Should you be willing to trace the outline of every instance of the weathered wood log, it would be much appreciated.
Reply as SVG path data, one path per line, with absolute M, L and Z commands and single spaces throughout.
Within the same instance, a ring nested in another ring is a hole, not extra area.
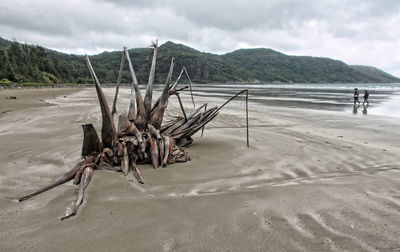
M 176 145 L 173 148 L 172 154 L 170 156 L 169 162 L 170 164 L 174 163 L 178 163 L 190 161 L 190 159 L 189 155 L 185 152 L 183 148 Z
M 153 55 L 151 67 L 146 91 L 145 95 L 144 104 L 146 112 L 146 117 L 147 115 L 146 122 L 150 121 L 151 112 L 152 98 L 153 88 L 155 73 L 156 61 L 158 46 L 158 41 L 156 40 L 157 41 L 153 42 L 151 46 L 153 50 Z
M 122 143 L 123 147 L 123 151 L 122 158 L 121 169 L 125 177 L 126 176 L 127 176 L 129 172 L 129 157 L 126 144 L 124 142 Z
M 148 151 L 150 148 L 150 143 L 149 134 L 145 133 L 143 135 L 143 139 L 142 143 L 139 144 L 138 151 L 139 157 L 141 160 L 145 160 L 145 155 Z
M 201 138 L 202 138 L 204 133 L 205 127 L 204 125 L 202 128 L 201 134 Z M 207 109 L 207 104 L 203 104 L 205 105 L 205 112 Z
M 184 107 L 180 98 L 179 93 L 177 93 L 175 94 L 177 98 L 180 105 L 180 107 L 182 111 L 183 115 L 185 119 L 186 122 L 188 119 L 185 112 Z
M 214 107 L 208 110 L 203 113 L 198 114 L 194 114 L 194 116 L 189 119 L 191 120 L 189 120 L 180 126 L 175 129 L 171 131 L 170 130 L 170 135 L 178 134 L 193 126 L 199 123 L 206 118 L 215 111 L 217 110 L 217 107 Z
M 159 155 L 158 146 L 155 140 L 149 134 L 148 138 L 150 143 L 150 148 L 149 152 L 152 164 L 155 169 L 159 167 Z
M 169 85 L 168 97 L 169 99 L 169 96 L 174 95 L 178 92 L 186 89 L 190 87 L 187 85 L 178 89 L 172 90 L 171 89 L 171 85 Z M 152 113 L 153 115 L 155 111 L 154 111 L 157 107 L 159 105 L 161 96 L 158 98 L 157 98 L 152 107 Z M 168 99 L 167 102 L 168 104 Z
M 171 59 L 169 71 L 165 82 L 166 86 L 168 83 L 168 86 L 171 82 L 174 68 L 175 64 L 175 59 L 173 56 Z M 161 96 L 160 99 L 162 96 L 161 94 Z
M 175 63 L 174 58 L 171 59 L 170 67 L 166 82 L 165 83 L 163 91 L 160 97 L 156 102 L 154 106 L 156 107 L 152 110 L 150 122 L 155 128 L 159 129 L 161 126 L 163 119 L 164 113 L 168 103 L 170 82 L 172 77 L 173 68 Z
M 182 117 L 177 117 L 176 119 L 164 125 L 160 128 L 160 132 L 164 135 L 168 135 L 175 131 L 178 128 L 186 123 L 184 118 Z M 189 120 L 196 116 L 205 105 L 206 107 L 206 104 L 204 104 L 197 109 L 191 114 L 188 117 Z
M 164 139 L 164 155 L 161 157 L 163 158 L 162 163 L 161 161 L 163 167 L 167 167 L 166 166 L 168 162 L 168 158 L 170 154 L 170 148 L 171 140 L 169 136 L 165 136 Z
M 95 73 L 92 67 L 88 56 L 86 54 L 85 58 L 90 72 L 93 78 L 95 84 L 96 90 L 98 97 L 102 115 L 102 127 L 101 131 L 102 141 L 104 147 L 112 147 L 112 146 L 117 140 L 117 136 L 115 128 L 113 119 L 111 115 L 110 109 L 107 102 L 102 89 Z
M 118 163 L 118 166 L 109 165 L 111 164 L 104 162 L 100 162 L 98 166 L 100 170 L 106 170 L 118 172 L 121 171 L 121 168 Z
M 51 189 L 57 186 L 69 181 L 74 178 L 74 177 L 76 173 L 79 169 L 83 163 L 85 161 L 81 161 L 76 165 L 69 171 L 62 176 L 57 179 L 52 183 L 32 193 L 22 197 L 17 200 L 20 202 L 26 200 L 39 194 L 46 191 Z
M 78 184 L 79 184 L 81 180 L 81 176 L 86 168 L 89 167 L 93 167 L 91 168 L 95 167 L 95 164 L 92 162 L 85 160 L 84 164 L 82 164 L 82 165 L 79 169 L 75 175 L 73 182 L 73 184 L 77 185 Z
M 184 130 L 177 132 L 175 132 L 169 136 L 176 138 L 183 138 L 191 136 L 194 134 L 205 125 L 212 120 L 218 115 L 218 112 L 214 113 L 213 113 L 206 117 L 206 119 Z
M 92 155 L 93 152 L 98 153 L 102 152 L 102 145 L 99 138 L 98 134 L 93 125 L 94 124 L 84 124 L 82 126 L 84 134 L 84 138 L 82 147 L 82 151 L 81 155 L 82 157 L 86 157 Z
M 164 150 L 165 146 L 164 148 L 165 143 L 163 135 L 160 139 L 160 140 L 157 141 L 159 154 L 159 165 L 162 166 L 162 164 L 164 156 Z
M 175 139 L 170 137 L 169 138 L 169 148 L 167 154 L 168 152 L 166 163 L 168 164 L 172 163 L 170 162 L 172 155 L 175 144 Z
M 212 114 L 203 120 L 199 123 L 194 126 L 191 127 L 187 129 L 185 134 L 181 135 L 180 138 L 185 138 L 190 137 L 196 133 L 197 133 L 197 131 L 204 127 L 207 123 L 211 121 L 217 116 L 219 112 Z
M 81 176 L 83 172 L 82 165 L 81 168 L 77 171 L 73 180 L 73 184 L 76 185 L 80 183 L 81 177 Z
M 128 119 L 128 115 L 125 113 L 121 114 L 120 113 L 118 120 L 118 130 L 117 132 L 119 137 L 127 135 L 129 133 L 131 125 L 131 123 Z
M 81 182 L 79 187 L 78 196 L 73 212 L 68 215 L 61 218 L 61 220 L 64 220 L 71 217 L 76 215 L 81 204 L 82 204 L 84 196 L 84 192 L 91 180 L 93 176 L 93 168 L 91 167 L 86 167 L 82 175 Z
M 193 139 L 190 137 L 186 137 L 184 138 L 180 138 L 176 140 L 176 145 L 178 145 L 180 147 L 185 147 L 193 143 Z
M 161 140 L 161 136 L 159 130 L 156 129 L 153 125 L 149 124 L 148 127 L 149 132 L 151 135 L 152 136 L 158 141 Z
M 162 133 L 167 129 L 172 126 L 176 124 L 179 121 L 183 119 L 184 118 L 179 116 L 174 119 L 162 125 L 160 129 L 158 130 Z
M 119 72 L 117 80 L 115 95 L 112 108 L 112 116 L 114 116 L 114 115 L 117 111 L 116 107 L 117 99 L 119 91 L 119 87 L 121 80 L 124 66 L 125 62 L 125 54 L 123 51 L 122 55 L 122 59 L 121 60 Z M 124 52 L 126 48 L 127 47 L 124 47 Z
M 147 117 L 145 108 L 143 98 L 141 94 L 138 82 L 130 59 L 129 54 L 127 49 L 124 49 L 125 52 L 132 79 L 132 86 L 130 100 L 130 105 L 128 115 L 129 120 L 135 121 L 135 123 L 136 127 L 140 130 L 144 130 L 147 123 Z M 134 103 L 136 97 L 136 106 L 137 112 L 136 117 L 132 118 L 134 114 Z M 134 98 L 133 93 L 135 93 L 135 97 Z
M 185 124 L 186 123 L 185 118 L 181 117 L 178 121 L 169 127 L 167 128 L 163 131 L 162 130 L 162 134 L 167 136 L 171 134 L 175 129 Z
M 128 120 L 128 116 L 126 114 L 122 114 L 119 116 L 118 127 L 118 135 L 119 137 L 130 136 L 136 136 L 136 137 L 140 143 L 142 141 L 142 137 L 141 134 L 136 127 L 134 123 L 133 123 Z
M 139 183 L 144 184 L 144 180 L 141 174 L 139 169 L 137 167 L 135 162 L 131 162 L 131 164 L 133 172 L 134 177 L 136 178 Z

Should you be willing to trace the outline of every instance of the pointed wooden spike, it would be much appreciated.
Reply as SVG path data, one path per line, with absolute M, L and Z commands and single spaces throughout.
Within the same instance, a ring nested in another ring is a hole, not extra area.
M 153 87 L 155 75 L 156 60 L 157 56 L 158 45 L 158 41 L 156 40 L 157 41 L 153 42 L 151 46 L 153 50 L 153 54 L 151 68 L 150 70 L 148 82 L 145 96 L 144 100 L 144 104 L 148 118 L 149 119 L 150 119 L 151 111 L 152 99 Z
M 202 138 L 204 133 L 205 127 L 204 125 L 201 132 L 201 138 Z M 207 104 L 205 104 L 205 112 L 207 109 Z
M 183 66 L 183 69 L 185 73 L 187 78 L 188 78 L 189 82 L 190 91 L 191 95 L 192 102 L 195 109 L 195 104 L 193 96 L 192 88 L 192 84 L 191 79 L 187 71 L 186 67 Z
M 170 67 L 166 82 L 162 93 L 160 97 L 156 102 L 154 106 L 156 106 L 151 115 L 150 122 L 156 129 L 160 129 L 163 119 L 164 113 L 168 103 L 170 83 L 175 62 L 175 60 L 172 56 Z
M 143 130 L 145 127 L 147 123 L 146 119 L 147 119 L 143 98 L 141 94 L 139 86 L 129 55 L 128 51 L 125 47 L 124 53 L 125 52 L 126 57 L 130 71 L 132 79 L 132 86 L 130 100 L 130 105 L 128 115 L 129 120 L 134 120 L 136 125 L 137 126 L 139 130 Z M 134 114 L 135 104 L 135 97 L 136 99 L 136 104 L 137 114 L 135 118 L 132 118 Z
M 180 106 L 181 109 L 184 117 L 186 122 L 188 119 L 185 112 L 184 107 L 180 98 L 179 93 L 174 94 L 177 96 Z
M 182 75 L 184 71 L 184 69 L 182 68 L 180 73 L 177 79 L 171 87 L 170 90 L 175 90 Z
M 112 108 L 112 117 L 117 111 L 116 106 L 119 89 L 119 87 L 121 80 L 123 71 L 125 60 L 125 54 L 123 51 L 122 56 L 118 77 L 116 87 L 115 95 Z M 124 47 L 124 51 L 125 49 L 127 47 Z
M 111 115 L 110 109 L 102 89 L 100 84 L 95 73 L 91 64 L 88 56 L 86 54 L 86 61 L 90 72 L 94 81 L 99 101 L 102 114 L 102 128 L 101 132 L 103 147 L 112 147 L 112 146 L 117 140 L 117 136 L 113 119 Z
M 175 59 L 173 56 L 171 59 L 169 71 L 167 77 L 165 84 L 167 85 L 167 84 L 169 85 L 171 83 L 173 71 L 175 64 Z

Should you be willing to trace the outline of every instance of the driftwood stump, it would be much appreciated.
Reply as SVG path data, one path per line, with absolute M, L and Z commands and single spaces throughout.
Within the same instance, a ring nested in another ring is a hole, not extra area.
M 178 83 L 184 72 L 191 83 L 190 78 L 185 68 L 182 69 L 178 78 L 175 82 L 171 83 L 175 60 L 172 58 L 169 72 L 161 96 L 152 104 L 152 98 L 158 42 L 152 43 L 153 55 L 147 87 L 144 100 L 129 56 L 128 50 L 124 47 L 113 106 L 111 112 L 98 79 L 93 69 L 88 56 L 86 58 L 88 68 L 94 82 L 102 115 L 101 142 L 96 130 L 91 123 L 82 125 L 84 135 L 82 149 L 82 155 L 83 161 L 79 162 L 76 166 L 51 184 L 23 197 L 19 198 L 20 202 L 71 180 L 79 186 L 78 197 L 73 212 L 61 218 L 63 220 L 76 215 L 83 200 L 85 190 L 91 180 L 96 169 L 121 172 L 126 176 L 131 170 L 138 182 L 143 184 L 144 180 L 136 164 L 151 163 L 154 168 L 163 167 L 173 163 L 190 161 L 190 157 L 183 147 L 193 143 L 192 136 L 218 115 L 220 109 L 233 99 L 239 95 L 245 93 L 247 102 L 247 90 L 243 90 L 219 107 L 207 108 L 206 103 L 193 113 L 187 116 L 179 97 L 179 91 L 188 87 L 177 89 Z M 113 116 L 116 112 L 116 104 L 118 92 L 125 60 L 127 60 L 132 79 L 132 84 L 129 109 L 128 113 L 119 114 L 117 129 L 114 124 Z M 184 116 L 176 118 L 168 122 L 163 122 L 164 114 L 168 104 L 168 100 L 171 95 L 177 95 Z M 193 95 L 192 100 L 194 105 Z

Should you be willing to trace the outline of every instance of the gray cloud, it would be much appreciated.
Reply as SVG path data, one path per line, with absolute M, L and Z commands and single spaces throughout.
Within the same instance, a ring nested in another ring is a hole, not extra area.
M 200 1 L 190 0 L 89 0 L 83 1 L 75 0 L 65 1 L 37 0 L 6 0 L 0 2 L 0 36 L 41 45 L 71 53 L 96 53 L 106 50 L 120 50 L 124 44 L 130 47 L 143 47 L 156 37 L 162 42 L 170 40 L 188 45 L 202 51 L 217 53 L 224 53 L 235 49 L 247 47 L 269 47 L 289 54 L 323 56 L 342 60 L 350 64 L 358 64 L 373 65 L 400 76 L 399 62 L 400 52 L 396 49 L 400 41 L 400 33 L 397 27 L 400 22 L 400 3 L 396 0 L 377 1 L 373 0 L 311 0 L 307 1 L 293 0 L 255 0 L 251 1 L 237 0 L 204 0 Z

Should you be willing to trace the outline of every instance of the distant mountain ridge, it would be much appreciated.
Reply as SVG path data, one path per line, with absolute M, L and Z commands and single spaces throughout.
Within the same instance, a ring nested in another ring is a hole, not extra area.
M 256 49 L 241 49 L 221 55 L 202 52 L 186 46 L 169 41 L 159 46 L 155 83 L 164 83 L 169 67 L 171 57 L 175 57 L 176 63 L 173 79 L 177 77 L 182 66 L 186 67 L 193 81 L 197 83 L 225 83 L 229 82 L 246 83 L 364 83 L 370 82 L 385 83 L 400 82 L 400 79 L 374 67 L 366 66 L 354 66 L 348 65 L 341 61 L 321 57 L 299 56 L 291 56 L 269 49 L 262 48 Z M 71 55 L 44 48 L 36 45 L 28 45 L 0 38 L 0 81 L 60 83 L 90 83 L 91 79 L 85 63 L 84 56 L 80 55 Z M 92 63 L 97 75 L 102 83 L 116 83 L 122 51 L 112 51 L 90 56 Z M 151 62 L 150 49 L 146 48 L 136 48 L 129 51 L 139 83 L 147 83 L 148 74 Z M 130 83 L 131 81 L 127 66 L 121 82 Z

